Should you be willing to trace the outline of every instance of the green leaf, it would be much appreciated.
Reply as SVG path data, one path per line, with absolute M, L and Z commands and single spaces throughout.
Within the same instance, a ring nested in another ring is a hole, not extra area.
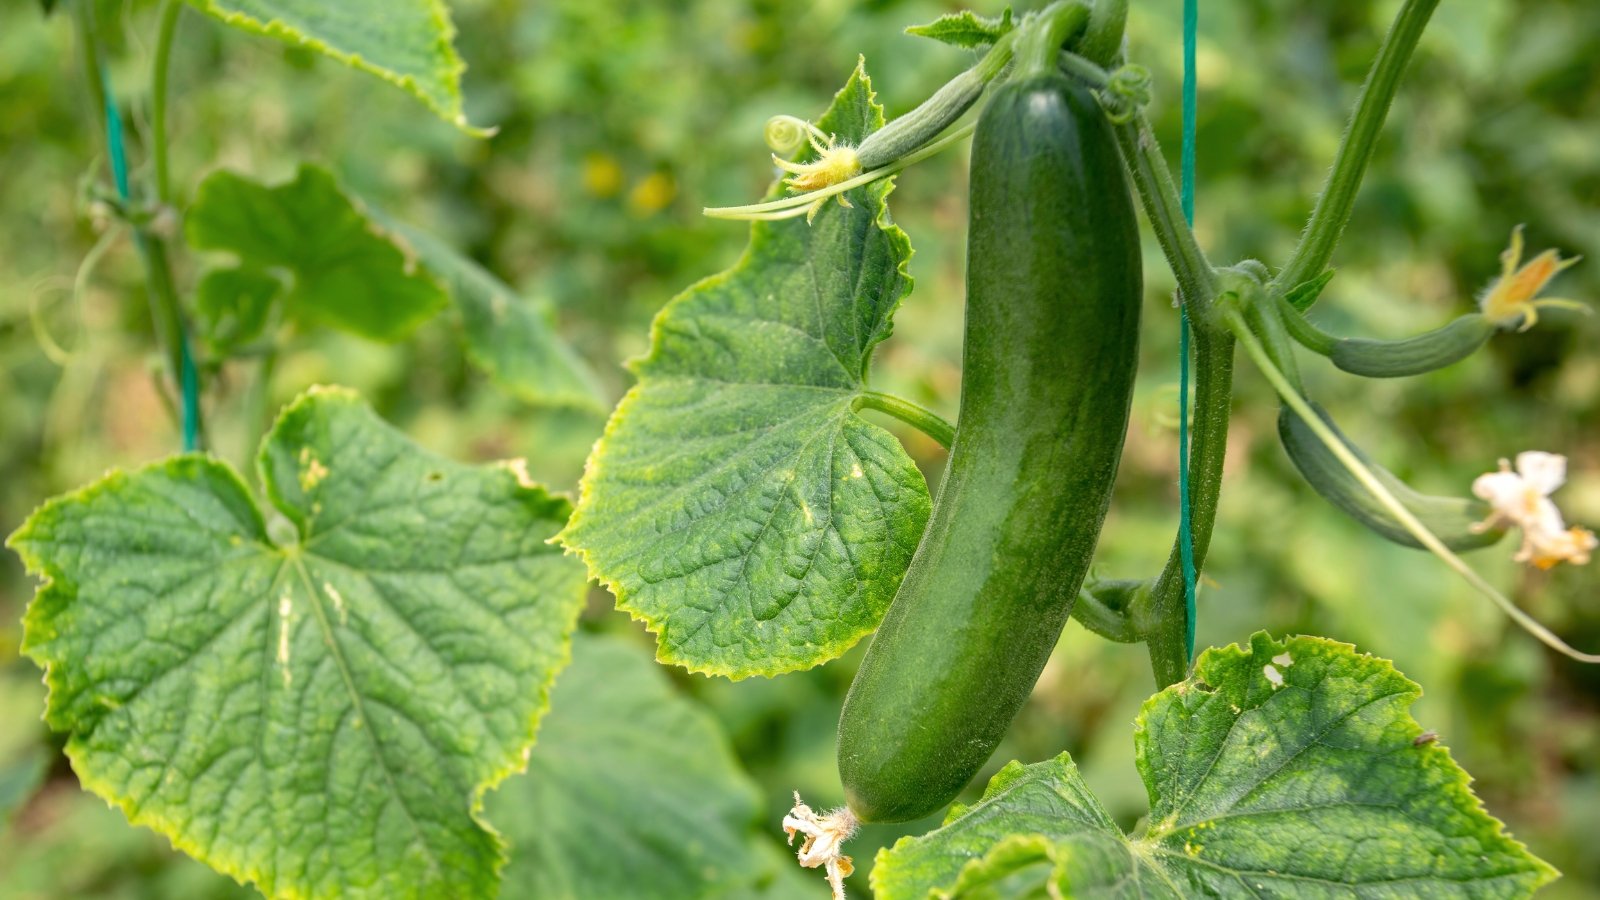
M 240 29 L 318 51 L 343 63 L 375 75 L 406 90 L 442 118 L 464 130 L 481 135 L 489 133 L 470 127 L 461 107 L 460 78 L 466 67 L 453 46 L 455 29 L 443 0 L 222 0 L 188 0 L 192 6 Z
M 397 341 L 446 305 L 447 295 L 426 270 L 421 269 L 406 246 L 375 225 L 324 168 L 303 164 L 292 181 L 271 187 L 223 170 L 205 178 L 187 220 L 188 241 L 197 249 L 227 251 L 238 257 L 241 270 L 288 272 L 291 282 L 284 299 L 287 314 L 303 321 L 329 325 L 376 340 Z M 231 283 L 255 277 L 237 273 L 227 277 Z
M 546 543 L 568 514 L 568 504 L 502 466 L 469 467 L 432 456 L 380 421 L 353 392 L 316 388 L 285 409 L 257 460 L 269 505 L 258 505 L 233 469 L 204 455 L 181 456 L 134 472 L 119 472 L 41 507 L 9 541 L 44 582 L 26 615 L 23 651 L 46 669 L 48 725 L 69 734 L 65 749 L 83 785 L 202 861 L 275 897 L 491 896 L 498 885 L 502 842 L 479 818 L 482 792 L 522 765 L 554 674 L 563 664 L 586 587 L 581 570 Z
M 202 277 L 196 289 L 196 303 L 201 333 L 219 355 L 228 355 L 237 348 L 259 338 L 265 330 L 274 302 L 285 286 L 269 273 L 253 268 L 229 267 L 209 270 Z
M 753 884 L 765 868 L 750 834 L 761 803 L 756 787 L 741 770 L 725 735 L 712 717 L 673 688 L 661 669 L 625 640 L 577 636 L 572 663 L 559 679 L 526 774 L 511 778 L 487 799 L 486 816 L 502 829 L 513 851 L 505 873 L 504 896 L 548 900 L 626 897 L 636 900 L 694 900 Z
M 696 671 L 738 677 L 798 670 L 834 658 L 875 628 L 899 584 L 926 521 L 930 504 L 922 475 L 892 436 L 855 414 L 873 348 L 890 334 L 892 313 L 912 286 L 904 267 L 911 251 L 906 235 L 887 221 L 887 180 L 849 192 L 850 208 L 829 201 L 809 226 L 803 219 L 753 224 L 749 248 L 735 268 L 703 281 L 669 303 L 653 323 L 651 351 L 634 366 L 640 381 L 622 400 L 590 458 L 577 510 L 561 539 L 617 597 L 619 607 L 642 619 L 659 637 L 658 658 Z M 852 145 L 884 122 L 861 64 L 817 126 Z
M 1439 743 L 1425 737 L 1408 710 L 1422 692 L 1387 662 L 1356 653 L 1350 645 L 1303 636 L 1280 642 L 1258 633 L 1249 646 L 1207 650 L 1194 677 L 1147 700 L 1136 724 L 1136 760 L 1153 804 L 1145 834 L 1126 838 L 1085 786 L 1068 754 L 1036 765 L 1010 764 L 991 782 L 982 800 L 928 835 L 904 839 L 880 854 L 871 879 L 879 900 L 952 896 L 1239 897 L 1521 897 L 1556 877 L 1555 871 L 1504 832 L 1470 791 L 1468 778 Z
M 1309 309 L 1317 300 L 1336 274 L 1336 269 L 1327 269 L 1317 276 L 1291 288 L 1285 296 L 1286 301 L 1295 309 L 1303 312 Z
M 368 210 L 372 217 L 409 244 L 422 262 L 445 287 L 460 312 L 467 355 L 499 384 L 524 402 L 542 406 L 580 408 L 604 414 L 610 403 L 590 368 L 557 333 L 547 315 L 481 266 L 425 231 L 394 220 L 372 208 Z
M 1013 15 L 1010 7 L 1006 7 L 999 17 L 981 17 L 968 10 L 944 15 L 930 23 L 906 28 L 905 33 L 929 38 L 959 47 L 972 48 L 995 43 L 998 39 L 1013 29 Z

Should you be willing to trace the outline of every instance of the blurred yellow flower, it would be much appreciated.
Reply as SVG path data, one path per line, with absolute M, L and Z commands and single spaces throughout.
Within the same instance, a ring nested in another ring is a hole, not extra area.
M 663 172 L 654 172 L 641 180 L 630 190 L 628 197 L 628 205 L 635 215 L 642 218 L 655 214 L 665 208 L 676 197 L 676 186 L 671 176 Z
M 591 153 L 584 158 L 581 171 L 581 182 L 586 192 L 597 198 L 609 198 L 618 194 L 622 187 L 624 179 L 623 170 L 616 160 L 606 154 L 598 153 Z

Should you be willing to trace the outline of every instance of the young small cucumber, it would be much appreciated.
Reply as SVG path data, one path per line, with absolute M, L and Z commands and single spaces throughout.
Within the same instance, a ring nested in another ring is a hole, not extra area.
M 838 764 L 849 807 L 865 822 L 895 822 L 923 817 L 949 803 L 986 762 L 1033 687 L 1067 620 L 1087 570 L 1107 508 L 1125 436 L 1136 364 L 1141 291 L 1139 239 L 1131 196 L 1111 129 L 1091 92 L 1057 73 L 1024 76 L 999 88 L 980 117 L 972 151 L 964 363 L 957 432 L 927 530 L 845 701 L 838 735 Z
M 1425 549 L 1392 512 L 1383 506 L 1349 471 L 1294 411 L 1285 406 L 1280 412 L 1278 426 L 1280 439 L 1289 457 L 1310 486 L 1326 500 L 1369 529 L 1398 544 L 1419 549 Z M 1492 511 L 1486 503 L 1473 498 L 1433 496 L 1418 492 L 1369 458 L 1356 444 L 1348 439 L 1321 406 L 1312 402 L 1312 408 L 1340 441 L 1367 467 L 1387 490 L 1452 551 L 1462 552 L 1487 547 L 1499 541 L 1507 531 L 1503 524 L 1489 529 L 1481 524 Z

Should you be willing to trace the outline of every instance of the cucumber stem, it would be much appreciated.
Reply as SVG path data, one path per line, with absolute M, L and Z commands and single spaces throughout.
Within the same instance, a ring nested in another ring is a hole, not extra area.
M 1025 26 L 1025 31 L 1018 40 L 1016 52 L 1017 70 L 1021 78 L 1057 72 L 1060 52 L 1068 42 L 1084 29 L 1089 20 L 1090 10 L 1081 0 L 1053 3 Z
M 1600 654 L 1585 653 L 1574 648 L 1508 599 L 1445 545 L 1385 486 L 1337 436 L 1276 367 L 1267 351 L 1255 337 L 1236 310 L 1223 311 L 1227 326 L 1280 397 L 1305 423 L 1339 461 L 1381 505 L 1385 507 L 1415 539 L 1464 579 L 1470 585 L 1497 605 L 1524 630 L 1554 650 L 1581 662 L 1600 663 Z
M 1136 643 L 1144 640 L 1130 611 L 1149 589 L 1150 582 L 1141 580 L 1101 580 L 1090 576 L 1082 586 L 1070 616 L 1087 630 L 1099 636 L 1118 643 Z
M 1177 279 L 1182 301 L 1189 310 L 1197 331 L 1216 330 L 1209 308 L 1217 293 L 1217 277 L 1184 217 L 1179 194 L 1145 115 L 1139 111 L 1126 122 L 1116 126 L 1115 130 L 1126 166 L 1170 267 Z
M 866 408 L 885 413 L 913 427 L 934 440 L 947 450 L 951 447 L 955 434 L 955 427 L 936 413 L 911 401 L 896 396 L 874 391 L 865 391 L 858 395 L 852 407 L 857 410 Z
M 1322 356 L 1330 356 L 1340 339 L 1323 331 L 1313 323 L 1285 297 L 1279 295 L 1276 300 L 1287 332 L 1295 341 L 1304 347 Z

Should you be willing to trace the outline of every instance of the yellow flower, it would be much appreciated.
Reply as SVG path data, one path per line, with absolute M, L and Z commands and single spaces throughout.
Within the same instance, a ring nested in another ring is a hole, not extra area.
M 597 198 L 608 198 L 616 195 L 621 189 L 624 178 L 623 170 L 616 160 L 609 156 L 601 153 L 591 153 L 584 158 L 581 171 L 581 183 L 587 192 Z
M 628 196 L 628 204 L 634 215 L 641 218 L 657 213 L 668 205 L 676 195 L 676 186 L 670 175 L 662 172 L 655 172 L 644 178 L 633 187 Z
M 861 168 L 855 148 L 847 145 L 837 145 L 831 134 L 824 142 L 812 133 L 809 137 L 811 147 L 819 155 L 815 161 L 801 164 L 786 160 L 774 154 L 773 161 L 780 169 L 791 174 L 784 182 L 792 189 L 802 193 L 822 189 L 846 180 L 860 173 Z
M 1536 323 L 1540 306 L 1577 309 L 1587 312 L 1588 307 L 1573 300 L 1554 298 L 1537 298 L 1538 294 L 1555 275 L 1577 263 L 1581 257 L 1562 259 L 1556 249 L 1547 249 L 1519 268 L 1524 246 L 1522 234 L 1523 226 L 1519 225 L 1512 232 L 1510 246 L 1501 254 L 1502 272 L 1489 286 L 1479 300 L 1481 312 L 1491 323 L 1507 329 L 1521 321 L 1518 331 L 1526 331 Z

